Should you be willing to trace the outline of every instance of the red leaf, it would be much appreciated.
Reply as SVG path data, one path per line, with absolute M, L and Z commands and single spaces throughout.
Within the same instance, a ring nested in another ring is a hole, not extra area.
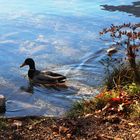
M 121 98 L 117 97 L 115 98 L 111 98 L 110 101 L 116 102 L 120 102 L 121 100 Z

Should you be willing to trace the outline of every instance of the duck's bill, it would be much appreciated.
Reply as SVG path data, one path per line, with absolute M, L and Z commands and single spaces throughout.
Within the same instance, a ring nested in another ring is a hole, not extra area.
M 23 63 L 20 67 L 21 68 L 25 66 L 26 64 L 27 63 Z

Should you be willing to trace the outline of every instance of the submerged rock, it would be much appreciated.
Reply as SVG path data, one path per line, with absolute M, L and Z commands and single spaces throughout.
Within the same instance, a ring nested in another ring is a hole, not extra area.
M 5 101 L 5 97 L 2 95 L 0 95 L 0 113 L 5 113 L 6 109 Z
M 113 54 L 117 52 L 117 50 L 114 46 L 113 48 L 109 48 L 107 51 L 108 56 L 112 56 Z

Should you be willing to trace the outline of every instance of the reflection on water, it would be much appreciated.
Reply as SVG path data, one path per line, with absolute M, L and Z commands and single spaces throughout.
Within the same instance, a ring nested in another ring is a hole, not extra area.
M 139 18 L 132 16 L 130 18 L 128 14 L 120 12 L 110 12 L 102 10 L 100 5 L 118 5 L 118 3 L 122 5 L 132 5 L 133 0 L 128 1 L 126 0 L 111 1 L 107 0 L 97 0 L 93 1 L 89 0 L 75 0 L 68 2 L 64 0 L 59 1 L 47 0 L 41 0 L 41 2 L 37 0 L 23 1 L 14 0 L 12 1 L 4 0 L 6 1 L 0 0 L 0 32 L 1 30 L 0 39 L 0 94 L 3 94 L 7 100 L 6 104 L 7 108 L 7 111 L 4 115 L 8 117 L 32 115 L 62 115 L 71 105 L 74 101 L 96 95 L 98 91 L 97 87 L 103 82 L 103 68 L 99 61 L 106 56 L 106 52 L 109 42 L 104 42 L 99 39 L 100 38 L 98 34 L 103 28 L 108 26 L 113 23 L 117 24 L 132 21 L 139 22 Z M 53 71 L 65 75 L 67 78 L 67 84 L 68 88 L 46 88 L 38 86 L 29 86 L 27 75 L 28 68 L 20 69 L 19 66 L 27 57 L 32 57 L 37 63 L 37 69 Z
M 27 87 L 23 86 L 20 87 L 21 91 L 28 92 L 33 94 L 34 92 L 34 87 L 32 83 L 29 83 Z

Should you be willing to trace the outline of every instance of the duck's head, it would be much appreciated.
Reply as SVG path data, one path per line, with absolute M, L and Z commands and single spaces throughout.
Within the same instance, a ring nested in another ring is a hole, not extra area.
M 20 68 L 25 66 L 28 65 L 29 65 L 30 69 L 35 69 L 35 63 L 33 59 L 31 58 L 27 58 L 24 62 L 20 67 Z

